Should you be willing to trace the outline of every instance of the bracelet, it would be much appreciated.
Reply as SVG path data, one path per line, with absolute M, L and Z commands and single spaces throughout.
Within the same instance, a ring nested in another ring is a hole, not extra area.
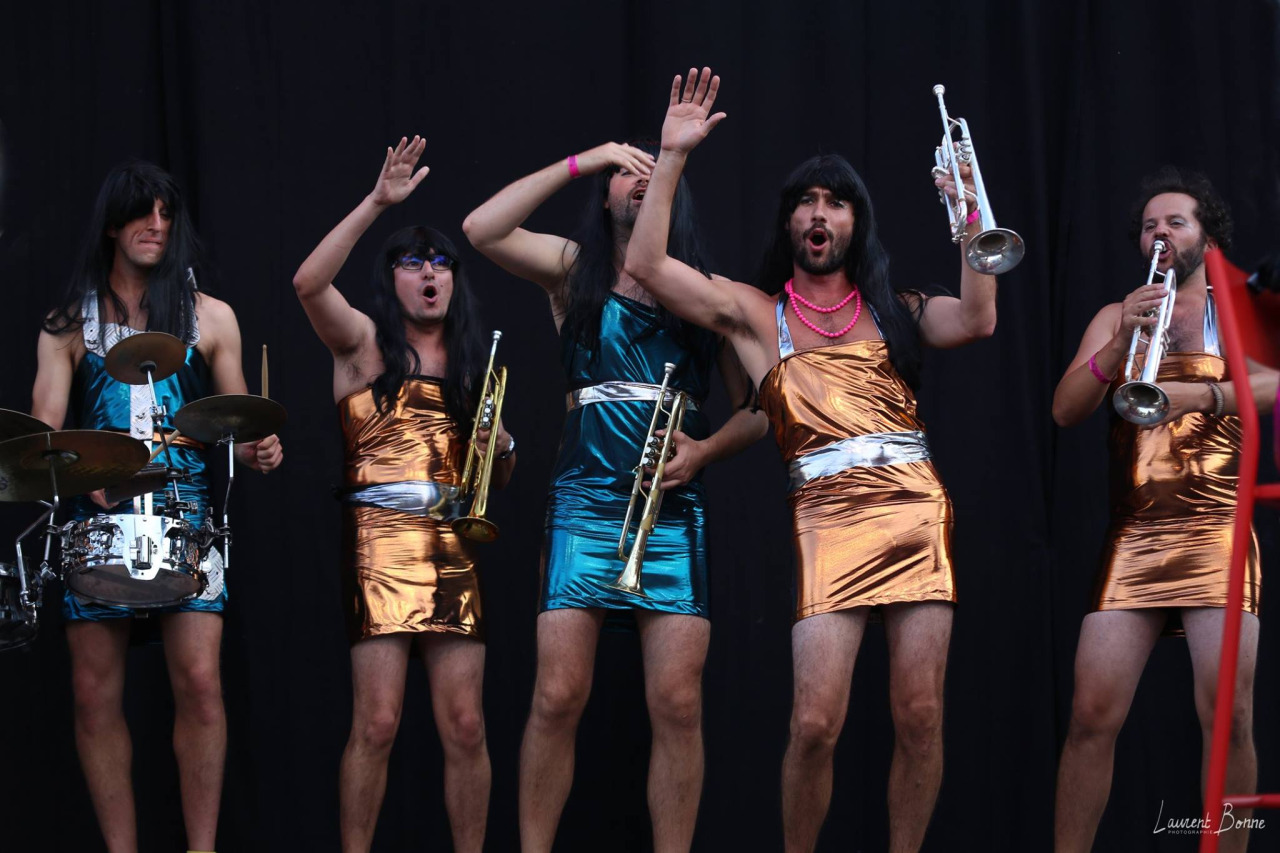
M 978 220 L 980 216 L 979 208 L 975 207 L 972 212 L 969 213 L 966 219 L 966 224 L 971 224 Z
M 576 155 L 569 155 L 566 162 L 571 179 L 575 179 L 581 176 L 577 163 L 577 159 Z
M 1089 368 L 1096 379 L 1101 383 L 1108 386 L 1112 381 L 1101 371 L 1096 362 L 1096 353 L 1090 357 L 1088 362 Z
M 1223 413 L 1225 404 L 1225 397 L 1223 392 L 1218 384 L 1211 382 L 1209 386 L 1215 401 L 1215 406 L 1212 415 L 1215 417 L 1221 417 Z
M 515 450 L 515 438 L 509 434 L 509 443 L 507 448 L 501 453 L 496 456 L 496 461 L 504 461 L 512 456 Z

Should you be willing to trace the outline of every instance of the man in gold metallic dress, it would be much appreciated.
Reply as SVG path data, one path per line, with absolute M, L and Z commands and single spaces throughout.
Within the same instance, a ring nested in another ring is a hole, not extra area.
M 1170 411 L 1159 424 L 1146 428 L 1113 416 L 1110 432 L 1111 522 L 1095 593 L 1094 610 L 1084 618 L 1077 649 L 1072 717 L 1059 768 L 1055 820 L 1055 849 L 1061 853 L 1090 850 L 1110 789 L 1115 741 L 1156 638 L 1179 619 L 1191 653 L 1197 710 L 1203 733 L 1202 759 L 1207 770 L 1227 589 L 1241 431 L 1235 383 L 1225 381 L 1226 367 L 1217 332 L 1217 314 L 1203 264 L 1206 248 L 1229 248 L 1232 225 L 1224 204 L 1205 177 L 1168 168 L 1145 181 L 1130 226 L 1147 269 L 1157 240 L 1164 244 L 1156 270 L 1175 271 L 1177 292 L 1165 355 L 1159 366 L 1157 384 L 1169 395 Z M 1150 327 L 1167 290 L 1158 280 L 1133 290 L 1122 302 L 1105 306 L 1088 326 L 1078 351 L 1055 391 L 1053 414 L 1060 427 L 1083 421 L 1127 379 L 1122 375 L 1135 328 Z M 1247 569 L 1227 782 L 1232 793 L 1252 792 L 1256 782 L 1256 759 L 1252 737 L 1252 688 L 1258 637 L 1259 569 L 1255 540 Z M 1250 390 L 1243 396 L 1265 410 L 1276 399 L 1276 374 L 1250 365 Z M 1246 830 L 1222 835 L 1221 850 L 1245 850 Z
M 894 291 L 887 278 L 887 255 L 878 240 L 872 207 L 862 180 L 842 157 L 828 155 L 811 158 L 794 171 L 783 191 L 773 249 L 767 257 L 761 283 L 774 293 L 736 282 L 707 279 L 665 253 L 672 194 L 688 154 L 725 115 L 711 112 L 720 79 L 692 68 L 683 89 L 678 76 L 672 87 L 660 154 L 627 251 L 626 270 L 671 312 L 729 337 L 754 382 L 789 468 L 797 561 L 797 610 L 792 635 L 795 688 L 790 740 L 783 768 L 783 821 L 787 851 L 813 851 L 830 803 L 834 747 L 847 713 L 852 671 L 871 607 L 883 609 L 890 655 L 890 698 L 896 738 L 889 784 L 890 850 L 918 850 L 933 810 L 942 774 L 942 697 L 955 591 L 950 552 L 951 504 L 932 462 L 912 389 L 919 376 L 921 345 L 953 347 L 990 335 L 995 326 L 995 280 L 961 264 L 960 298 Z M 939 177 L 937 187 L 953 195 L 955 184 Z
M 333 384 L 345 442 L 344 584 L 348 605 L 354 699 L 353 722 L 339 777 L 343 853 L 369 850 L 385 788 L 388 758 L 400 720 L 409 656 L 415 639 L 426 664 L 434 712 L 445 755 L 445 793 L 455 850 L 479 853 L 483 844 L 490 787 L 490 772 L 481 704 L 484 657 L 478 584 L 471 554 L 449 526 L 450 502 L 461 479 L 462 461 L 486 364 L 487 350 L 455 246 L 444 234 L 427 227 L 406 227 L 391 235 L 376 258 L 372 317 L 352 307 L 332 283 L 357 240 L 388 207 L 404 200 L 426 176 L 427 168 L 414 169 L 426 143 L 417 137 L 389 149 L 375 189 L 325 237 L 298 270 L 293 284 L 313 327 L 334 356 Z M 502 487 L 514 467 L 513 441 L 499 422 L 493 485 Z M 477 443 L 487 447 L 488 431 L 481 431 Z

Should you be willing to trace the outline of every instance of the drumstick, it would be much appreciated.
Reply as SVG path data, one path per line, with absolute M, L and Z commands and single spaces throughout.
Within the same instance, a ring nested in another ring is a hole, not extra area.
M 263 343 L 262 348 L 261 377 L 261 396 L 264 398 L 269 398 L 268 389 L 268 358 L 267 345 Z
M 156 459 L 157 456 L 165 450 L 166 443 L 162 440 L 158 446 L 154 450 L 151 454 L 148 460 L 148 464 Z M 173 432 L 168 434 L 167 437 L 168 442 L 171 443 L 181 435 L 180 431 L 175 429 Z

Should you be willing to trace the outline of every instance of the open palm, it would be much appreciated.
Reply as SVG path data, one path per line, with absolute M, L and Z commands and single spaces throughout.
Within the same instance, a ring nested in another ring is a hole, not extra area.
M 425 166 L 415 172 L 415 166 L 425 147 L 425 140 L 415 135 L 411 141 L 403 137 L 395 148 L 388 148 L 383 167 L 371 196 L 374 202 L 381 205 L 397 204 L 408 197 L 429 172 L 429 168 Z
M 720 83 L 719 76 L 712 76 L 710 67 L 705 67 L 700 74 L 696 68 L 691 68 L 682 90 L 681 78 L 678 74 L 673 81 L 667 114 L 663 124 L 661 144 L 663 149 L 687 153 L 697 146 L 727 114 L 723 112 L 711 114 Z

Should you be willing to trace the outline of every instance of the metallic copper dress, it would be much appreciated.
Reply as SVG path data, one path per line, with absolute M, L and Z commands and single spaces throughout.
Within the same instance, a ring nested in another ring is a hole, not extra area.
M 931 461 L 914 395 L 890 363 L 887 344 L 881 340 L 854 341 L 794 352 L 781 298 L 777 310 L 781 361 L 766 375 L 761 386 L 761 404 L 773 426 L 777 443 L 791 469 L 793 525 L 797 562 L 796 619 L 856 607 L 931 600 L 955 602 L 956 595 L 950 548 L 953 518 L 950 500 Z
M 1226 602 L 1241 434 L 1239 417 L 1195 413 L 1146 430 L 1115 416 L 1109 438 L 1111 473 L 1111 521 L 1095 596 L 1095 610 L 1165 607 L 1224 607 Z M 1161 362 L 1156 382 L 1220 382 L 1226 379 L 1226 363 L 1219 355 L 1212 296 L 1206 300 L 1205 352 L 1168 353 Z M 1254 536 L 1246 571 L 1243 608 L 1256 615 L 1259 609 L 1260 583 L 1257 540 Z
M 343 398 L 338 404 L 345 446 L 344 593 L 348 603 L 348 625 L 351 641 L 400 632 L 448 632 L 479 637 L 481 613 L 477 578 L 471 556 L 445 520 L 455 510 L 451 503 L 460 481 L 461 457 L 467 440 L 446 410 L 440 381 L 423 377 L 408 377 L 393 411 L 378 414 L 370 387 Z

